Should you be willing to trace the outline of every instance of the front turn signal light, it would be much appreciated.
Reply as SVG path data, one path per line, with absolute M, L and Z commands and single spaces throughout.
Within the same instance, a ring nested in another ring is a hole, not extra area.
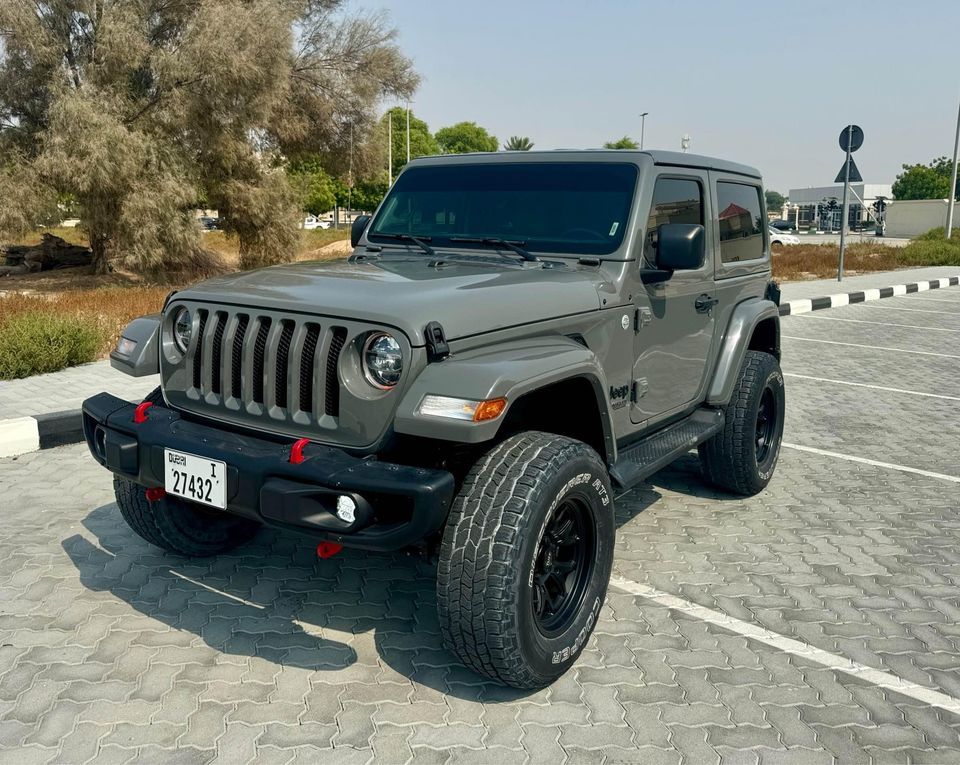
M 495 419 L 501 415 L 506 408 L 508 401 L 504 398 L 499 398 L 479 401 L 429 394 L 422 399 L 418 411 L 420 415 L 476 422 L 483 422 Z

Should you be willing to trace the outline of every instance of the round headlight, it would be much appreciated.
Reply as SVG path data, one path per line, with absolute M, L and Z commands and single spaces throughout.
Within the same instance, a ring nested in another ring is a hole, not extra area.
M 375 387 L 385 390 L 394 387 L 400 380 L 403 365 L 401 347 L 395 338 L 388 334 L 383 332 L 371 334 L 367 339 L 363 348 L 363 361 L 364 373 L 368 381 Z
M 192 316 L 190 312 L 187 308 L 180 308 L 175 315 L 173 326 L 173 335 L 175 343 L 178 348 L 182 353 L 186 353 L 189 346 L 192 333 Z

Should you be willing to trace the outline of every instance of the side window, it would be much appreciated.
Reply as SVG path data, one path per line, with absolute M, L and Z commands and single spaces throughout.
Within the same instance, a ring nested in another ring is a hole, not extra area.
M 651 207 L 647 223 L 644 256 L 652 264 L 655 260 L 654 244 L 658 225 L 673 223 L 704 224 L 704 209 L 701 185 L 698 180 L 661 177 L 656 180 Z
M 763 214 L 759 187 L 751 185 L 732 182 L 717 182 L 717 189 L 721 258 L 724 263 L 737 262 L 762 258 L 764 253 Z

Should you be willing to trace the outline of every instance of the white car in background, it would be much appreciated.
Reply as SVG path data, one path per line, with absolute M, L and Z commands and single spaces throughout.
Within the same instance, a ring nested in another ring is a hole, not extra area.
M 771 246 L 799 245 L 801 241 L 799 237 L 785 232 L 780 231 L 774 228 L 770 227 L 769 232 Z
M 309 215 L 304 218 L 301 228 L 305 230 L 328 229 L 331 227 L 331 222 L 317 218 L 316 216 Z

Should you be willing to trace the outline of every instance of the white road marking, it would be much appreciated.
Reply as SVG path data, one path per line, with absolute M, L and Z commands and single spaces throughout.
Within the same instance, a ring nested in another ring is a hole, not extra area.
M 829 344 L 841 346 L 853 347 L 862 349 L 886 351 L 930 356 L 955 359 L 960 359 L 960 355 L 956 355 L 924 351 L 874 346 L 855 343 L 851 343 L 814 338 L 808 338 L 796 336 L 782 335 L 782 338 L 796 340 Z
M 953 476 L 936 472 L 885 462 L 820 449 L 791 443 L 783 442 L 782 447 L 832 458 L 839 459 L 902 472 L 919 475 L 949 482 L 960 484 L 960 477 Z
M 263 610 L 267 607 L 239 597 L 216 589 L 199 581 L 193 579 L 171 569 L 168 569 L 169 573 L 196 586 L 200 587 L 208 591 L 248 606 Z
M 908 308 L 879 303 L 872 303 L 868 304 L 863 304 L 874 309 L 889 310 L 900 311 L 947 315 L 954 316 L 960 318 L 960 312 L 948 311 L 942 311 L 927 309 Z
M 895 323 L 852 319 L 839 317 L 811 314 L 803 316 L 805 319 L 826 320 L 865 324 L 904 328 L 918 329 L 931 331 L 950 332 L 960 332 L 960 329 L 956 329 L 936 327 L 926 327 L 914 325 L 906 325 Z
M 941 692 L 905 680 L 890 672 L 873 668 L 837 654 L 831 653 L 756 625 L 699 605 L 649 586 L 614 575 L 610 581 L 611 585 L 622 591 L 645 599 L 789 654 L 817 663 L 833 671 L 854 677 L 878 687 L 907 697 L 929 706 L 960 715 L 960 700 Z
M 954 396 L 922 392 L 896 388 L 876 385 L 853 382 L 792 373 L 783 373 L 785 377 L 789 377 L 827 383 L 851 386 L 896 393 L 954 401 L 960 401 L 960 396 Z
M 910 295 L 911 301 L 932 302 L 945 303 L 957 305 L 960 305 L 960 300 L 937 298 L 922 296 Z

